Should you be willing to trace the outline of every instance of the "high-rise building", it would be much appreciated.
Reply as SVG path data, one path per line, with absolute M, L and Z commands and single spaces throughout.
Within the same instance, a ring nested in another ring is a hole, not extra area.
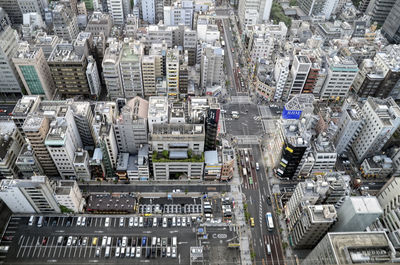
M 329 19 L 331 15 L 335 10 L 337 6 L 337 5 L 336 1 L 332 0 L 300 0 L 298 4 L 300 8 L 306 15 L 310 17 L 315 16 L 323 16 L 327 19 Z
M 119 113 L 116 112 L 116 116 L 114 126 L 115 135 L 117 140 L 118 149 L 120 153 L 137 154 L 140 146 L 148 143 L 147 134 L 148 101 L 145 100 L 139 97 L 135 97 L 127 102 L 125 106 L 121 108 Z
M 103 74 L 109 98 L 112 100 L 114 100 L 120 97 L 124 97 L 124 93 L 122 81 L 121 77 L 120 62 L 122 54 L 121 51 L 122 47 L 122 43 L 117 42 L 113 42 L 106 50 L 103 60 L 102 65 L 103 70 Z
M 88 59 L 88 63 L 86 71 L 86 75 L 88 83 L 90 89 L 90 93 L 93 98 L 97 98 L 100 94 L 101 90 L 101 83 L 99 74 L 97 66 L 95 59 L 91 56 L 90 56 L 86 59 Z
M 18 47 L 17 43 L 18 37 L 17 32 L 8 25 L 5 25 L 0 28 L 0 62 L 3 66 L 0 70 L 0 99 L 3 101 L 14 101 L 21 97 L 21 88 L 22 84 L 20 80 L 12 59 Z
M 363 121 L 361 114 L 361 110 L 357 104 L 351 103 L 344 103 L 342 110 L 342 114 L 338 123 L 338 129 L 336 134 L 333 140 L 336 147 L 336 150 L 339 155 L 341 155 L 349 150 L 350 147 L 358 135 L 362 127 Z
M 110 14 L 113 21 L 113 24 L 116 25 L 122 26 L 124 23 L 124 13 L 123 0 L 107 0 L 107 5 L 109 14 Z
M 385 144 L 399 127 L 400 125 L 400 108 L 391 97 L 383 100 L 376 98 L 369 97 L 362 108 L 362 114 L 364 119 L 364 123 L 358 136 L 352 144 L 352 149 L 359 163 L 367 157 L 375 154 L 380 151 Z
M 292 83 L 290 91 L 290 94 L 300 94 L 303 90 L 303 88 L 307 79 L 311 66 L 311 62 L 309 58 L 307 56 L 299 55 L 294 57 L 293 65 L 291 69 L 292 79 Z
M 24 123 L 22 128 L 32 147 L 35 153 L 46 176 L 50 177 L 59 175 L 57 169 L 49 152 L 45 144 L 45 140 L 50 128 L 50 119 L 38 113 L 32 113 L 27 116 Z
M 59 94 L 64 97 L 71 97 L 79 95 L 89 97 L 91 93 L 90 92 L 89 85 L 86 77 L 87 61 L 85 54 L 75 48 L 72 44 L 66 43 L 60 43 L 55 48 L 48 59 L 48 63 L 55 83 L 56 88 Z
M 189 27 L 191 30 L 193 27 L 193 22 L 194 8 L 193 1 L 191 0 L 183 0 L 179 2 L 175 2 L 172 6 L 164 6 L 164 24 L 168 26 L 180 25 L 184 25 Z
M 179 53 L 178 49 L 169 49 L 167 53 L 166 60 L 166 70 L 167 88 L 167 92 L 169 97 L 172 98 L 178 98 L 179 96 Z
M 112 25 L 112 21 L 110 15 L 108 14 L 97 11 L 95 11 L 91 16 L 87 24 L 85 31 L 90 32 L 95 36 L 99 36 L 101 34 L 99 33 L 104 33 L 104 37 L 109 37 L 111 31 Z
M 33 39 L 33 44 L 32 48 L 35 49 L 42 49 L 45 57 L 47 60 L 56 46 L 56 45 L 60 43 L 61 39 L 57 37 L 59 36 L 53 35 L 47 35 L 47 33 L 43 32 L 38 32 L 34 40 Z
M 120 67 L 121 75 L 125 98 L 129 99 L 138 96 L 143 96 L 144 95 L 143 91 L 141 69 L 141 57 L 144 53 L 143 46 L 140 42 L 136 41 L 137 42 L 132 42 L 124 43 L 121 50 Z
M 169 115 L 169 111 L 168 98 L 164 96 L 153 96 L 149 98 L 148 113 L 148 122 L 149 132 L 152 133 L 153 131 L 153 125 L 156 124 L 163 124 L 168 123 Z
M 357 74 L 355 78 L 353 83 L 352 88 L 360 97 L 365 98 L 369 96 L 375 97 L 379 97 L 383 94 L 380 90 L 381 84 L 385 77 L 381 69 L 377 69 L 376 65 L 373 60 L 369 59 L 364 59 L 360 65 L 360 70 Z
M 88 151 L 79 148 L 79 149 L 76 150 L 73 163 L 77 181 L 78 180 L 89 181 L 91 180 L 91 176 L 89 159 L 89 155 Z
M 45 141 L 45 144 L 56 166 L 61 177 L 65 179 L 74 179 L 76 176 L 73 163 L 74 161 L 75 152 L 78 148 L 82 148 L 82 145 L 78 130 L 74 120 L 72 110 L 67 110 L 64 117 L 58 117 L 50 123 L 50 129 Z
M 76 15 L 72 10 L 63 4 L 57 4 L 53 10 L 53 24 L 54 34 L 61 38 L 70 42 L 75 40 L 79 32 Z
M 22 20 L 23 21 L 21 9 L 18 3 L 18 0 L 0 0 L 0 6 L 7 14 L 10 20 L 13 25 L 22 24 Z
M 396 2 L 396 0 L 373 0 L 375 1 L 370 1 L 368 8 L 367 13 L 369 9 L 370 11 L 371 9 L 371 19 L 372 21 L 376 21 L 378 24 L 383 25 L 388 16 Z
M 20 179 L 13 180 L 5 179 L 0 182 L 0 198 L 5 202 L 12 212 L 17 213 L 60 213 L 61 211 L 57 202 L 53 195 L 54 191 L 47 177 L 45 176 L 32 176 L 31 179 L 22 180 Z
M 209 108 L 207 112 L 206 120 L 205 121 L 205 150 L 207 151 L 216 150 L 217 148 L 217 144 L 216 139 L 217 141 L 218 128 L 220 116 L 220 107 L 218 103 L 214 102 L 209 102 Z
M 141 0 L 141 6 L 140 4 L 141 10 L 140 14 L 142 17 L 142 19 L 150 24 L 155 24 L 156 20 L 156 2 L 155 0 Z M 164 1 L 156 1 L 162 3 Z
M 57 182 L 57 184 L 54 189 L 54 196 L 60 206 L 63 206 L 71 210 L 75 213 L 79 213 L 82 212 L 84 206 L 85 200 L 82 194 L 76 181 L 74 180 L 61 180 Z
M 21 134 L 17 128 L 13 121 L 8 121 L 4 120 L 0 122 L 0 147 L 1 145 L 0 152 L 0 177 L 4 178 L 8 177 L 12 177 L 17 178 L 20 174 L 18 168 L 15 163 L 18 155 L 24 143 L 24 139 L 23 139 Z
M 281 99 L 285 86 L 286 85 L 289 73 L 289 66 L 290 62 L 289 58 L 281 58 L 276 61 L 274 71 L 274 77 L 276 84 L 275 90 L 274 99 L 275 100 Z
M 387 264 L 392 263 L 392 259 L 395 255 L 395 250 L 384 231 L 380 232 L 354 232 L 332 233 L 328 233 L 301 263 L 301 265 L 321 265 L 328 264 L 332 265 L 347 264 L 358 264 L 366 262 L 370 262 L 382 264 Z
M 52 100 L 55 93 L 55 84 L 51 74 L 50 69 L 47 62 L 42 49 L 40 48 L 37 50 L 32 49 L 31 45 L 25 43 L 21 43 L 16 53 L 13 58 L 14 64 L 28 94 L 33 95 L 39 95 L 43 96 L 47 99 Z
M 273 1 L 269 0 L 244 0 L 239 2 L 239 20 L 243 29 L 245 26 L 252 25 L 261 24 L 269 20 Z
M 20 153 L 19 153 L 15 163 L 18 168 L 18 170 L 22 176 L 22 177 L 26 178 L 30 178 L 33 175 L 43 175 L 44 173 L 42 168 L 31 146 L 27 144 L 24 144 L 21 149 Z
M 382 34 L 387 38 L 389 42 L 399 44 L 400 42 L 400 26 L 398 22 L 400 17 L 400 1 L 396 1 L 389 13 L 382 27 Z
M 142 73 L 143 89 L 144 95 L 145 97 L 158 95 L 158 92 L 156 88 L 157 84 L 158 81 L 163 79 L 162 72 L 163 65 L 162 64 L 162 56 L 160 55 L 146 55 L 142 57 L 142 67 L 141 65 Z
M 336 220 L 337 216 L 335 206 L 327 204 L 329 205 L 307 205 L 303 206 L 302 213 L 301 215 L 295 224 L 293 229 L 289 235 L 289 240 L 294 248 L 313 248 L 324 237 L 328 230 L 333 224 Z
M 203 53 L 201 59 L 200 82 L 202 88 L 211 87 L 215 85 L 221 85 L 221 81 L 223 80 L 223 75 L 224 53 L 224 49 L 222 48 L 208 45 L 203 49 Z
M 93 124 L 94 120 L 93 113 L 90 102 L 84 101 L 86 102 L 77 101 L 69 105 L 73 111 L 74 118 L 82 143 L 83 147 L 90 150 L 94 150 L 96 140 L 94 134 Z
M 47 6 L 47 0 L 41 1 L 43 0 L 17 0 L 22 14 L 31 13 L 37 13 L 43 16 L 44 18 L 44 8 L 48 7 Z
M 359 196 L 355 197 L 353 196 L 345 199 L 343 204 L 337 211 L 338 220 L 333 227 L 331 231 L 338 232 L 346 232 L 363 231 L 373 223 L 377 218 L 381 216 L 383 212 L 381 207 L 376 197 L 374 196 L 369 197 Z
M 376 68 L 382 71 L 384 78 L 378 87 L 377 92 L 374 96 L 382 98 L 386 98 L 389 96 L 393 97 L 396 100 L 400 98 L 400 91 L 398 83 L 400 79 L 400 65 L 397 59 L 400 54 L 400 45 L 392 45 L 384 52 L 377 52 L 374 58 L 374 62 L 376 66 Z
M 346 98 L 349 90 L 351 86 L 358 71 L 358 65 L 352 57 L 345 58 L 336 56 L 332 58 L 328 58 L 327 63 L 328 67 L 327 72 L 327 76 L 323 87 L 322 88 L 320 97 L 323 99 L 330 99 Z M 340 80 L 340 82 L 337 81 Z

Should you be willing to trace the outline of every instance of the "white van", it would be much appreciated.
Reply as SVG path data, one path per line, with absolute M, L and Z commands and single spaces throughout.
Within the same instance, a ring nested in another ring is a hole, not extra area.
M 110 219 L 108 216 L 105 220 L 105 227 L 109 227 L 110 223 Z
M 113 237 L 108 237 L 107 240 L 107 246 L 111 246 L 112 238 Z
M 34 216 L 31 216 L 28 223 L 29 226 L 32 226 L 34 222 Z
M 172 247 L 177 247 L 177 237 L 173 237 L 172 240 Z
M 107 236 L 103 236 L 103 237 L 102 241 L 101 246 L 104 247 L 107 245 Z
M 267 254 L 270 255 L 271 255 L 271 249 L 270 244 L 267 244 Z
M 153 237 L 152 240 L 152 245 L 151 243 L 152 247 L 155 247 L 157 242 L 157 237 Z
M 105 252 L 105 257 L 108 257 L 106 258 L 110 257 L 110 246 L 107 246 Z

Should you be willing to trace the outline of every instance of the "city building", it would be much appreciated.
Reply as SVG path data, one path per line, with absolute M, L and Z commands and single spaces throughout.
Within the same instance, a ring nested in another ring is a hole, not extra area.
M 107 0 L 107 5 L 108 11 L 112 19 L 114 25 L 121 26 L 123 26 L 124 22 L 124 13 L 123 0 Z
M 235 162 L 235 153 L 234 149 L 227 147 L 225 149 L 225 146 L 222 150 L 222 159 L 221 176 L 220 180 L 223 181 L 228 181 L 232 179 L 233 178 Z
M 89 160 L 89 155 L 88 151 L 78 148 L 75 152 L 73 163 L 74 168 L 76 176 L 77 181 L 89 181 L 91 180 L 91 176 Z
M 155 0 L 142 0 L 140 1 L 141 5 L 141 8 L 140 13 L 142 17 L 142 19 L 150 24 L 155 24 L 156 20 L 156 2 Z M 156 1 L 158 2 L 164 2 L 162 1 Z
M 342 206 L 337 210 L 337 218 L 338 220 L 333 227 L 331 231 L 336 232 L 348 232 L 363 231 L 379 218 L 383 212 L 381 207 L 376 197 L 374 196 L 369 197 L 359 196 L 353 196 L 345 199 Z
M 284 89 L 286 85 L 289 74 L 289 66 L 290 62 L 289 58 L 280 58 L 276 60 L 276 61 L 274 69 L 274 79 L 276 83 L 274 96 L 274 100 L 278 100 L 282 97 Z
M 327 63 L 327 76 L 324 84 L 321 91 L 320 98 L 325 100 L 330 99 L 345 99 L 358 71 L 358 65 L 352 57 L 346 58 L 336 56 L 332 58 L 328 58 Z M 338 78 L 342 81 L 337 83 Z
M 364 59 L 360 66 L 360 70 L 355 77 L 354 82 L 352 88 L 360 97 L 364 98 L 368 98 L 368 96 L 377 97 L 382 96 L 382 91 L 378 88 L 381 88 L 381 84 L 385 77 L 381 69 L 377 68 L 373 60 L 369 59 Z
M 396 2 L 396 0 L 374 0 L 369 2 L 369 7 L 368 5 L 367 11 L 371 16 L 371 21 L 376 22 L 381 25 L 383 25 L 385 21 L 388 17 Z
M 152 133 L 153 131 L 153 126 L 156 124 L 164 124 L 168 123 L 169 119 L 169 111 L 168 98 L 159 96 L 160 97 L 150 97 L 149 99 L 148 112 L 148 122 L 149 132 Z
M 335 206 L 327 204 L 329 205 L 306 205 L 303 207 L 302 214 L 299 218 L 289 236 L 289 241 L 293 247 L 301 249 L 306 248 L 311 248 L 315 247 L 318 243 L 325 235 L 336 220 L 337 216 Z
M 45 142 L 46 137 L 50 129 L 50 119 L 41 114 L 37 113 L 30 113 L 26 118 L 22 128 L 26 137 L 29 141 L 36 156 L 46 176 L 51 177 L 59 175 L 58 171 L 48 150 L 46 147 Z
M 14 25 L 22 24 L 23 19 L 21 9 L 19 5 L 18 0 L 0 0 L 0 6 L 4 12 L 8 15 L 10 22 Z
M 381 99 L 369 97 L 362 107 L 362 114 L 364 119 L 364 123 L 359 134 L 352 145 L 352 149 L 358 161 L 361 162 L 367 157 L 371 156 L 381 151 L 381 149 L 399 127 L 400 125 L 400 107 L 394 102 L 393 98 Z
M 204 154 L 205 159 L 204 174 L 204 180 L 220 180 L 221 176 L 221 172 L 222 164 L 221 157 L 217 150 L 213 151 L 205 151 Z
M 0 70 L 0 99 L 5 102 L 10 101 L 16 101 L 21 97 L 22 93 L 21 91 L 22 83 L 16 70 L 12 59 L 18 47 L 17 43 L 18 37 L 17 32 L 8 25 L 6 24 L 0 28 L 0 62 L 3 66 Z
M 33 176 L 29 179 L 24 180 L 18 179 L 13 180 L 9 179 L 5 179 L 0 182 L 0 198 L 3 200 L 13 213 L 61 213 L 58 203 L 54 197 L 54 189 L 46 176 Z
M 85 200 L 82 194 L 76 181 L 74 180 L 59 180 L 54 188 L 54 196 L 60 207 L 61 208 L 65 207 L 75 213 L 81 213 L 85 204 Z
M 245 26 L 252 25 L 261 24 L 269 20 L 272 6 L 272 1 L 268 0 L 245 0 L 243 1 L 239 1 L 238 14 L 240 23 L 243 29 Z
M 333 12 L 335 11 L 336 5 L 336 1 L 328 0 L 299 0 L 298 4 L 300 8 L 305 14 L 305 15 L 309 17 L 318 16 L 322 16 L 326 19 L 328 20 Z
M 144 53 L 143 49 L 143 45 L 139 42 L 129 42 L 123 44 L 121 52 L 120 63 L 120 67 L 122 82 L 125 98 L 130 99 L 135 97 L 144 95 L 143 90 L 142 82 L 141 57 Z
M 24 144 L 21 149 L 19 153 L 15 162 L 15 164 L 17 167 L 19 172 L 23 178 L 29 178 L 33 175 L 41 175 L 45 174 L 34 152 L 33 151 L 31 146 L 27 144 Z
M 387 177 L 394 171 L 393 162 L 391 158 L 385 155 L 377 155 L 372 157 L 371 157 L 364 159 L 364 160 L 361 164 L 360 168 L 361 174 L 364 178 L 381 178 L 383 179 Z
M 137 154 L 140 147 L 148 143 L 147 133 L 148 134 L 147 126 L 148 108 L 149 102 L 139 97 L 136 97 L 126 102 L 125 106 L 122 107 L 119 112 L 115 112 L 116 117 L 115 118 L 114 129 L 118 147 L 119 153 Z
M 384 98 L 386 98 L 389 96 L 393 97 L 395 100 L 400 98 L 400 92 L 397 84 L 400 79 L 400 67 L 399 63 L 397 59 L 400 54 L 400 45 L 391 45 L 383 52 L 377 52 L 374 58 L 374 62 L 378 70 L 382 71 L 384 78 L 377 90 L 378 93 L 374 96 Z
M 63 97 L 69 97 L 79 96 L 90 97 L 90 91 L 88 81 L 86 77 L 87 61 L 85 54 L 75 48 L 72 44 L 66 43 L 59 43 L 54 49 L 47 61 L 50 68 L 51 73 L 54 80 L 57 92 Z
M 384 22 L 382 28 L 382 34 L 386 37 L 389 42 L 399 44 L 400 42 L 400 35 L 399 31 L 400 27 L 398 23 L 398 20 L 400 16 L 400 3 L 399 1 L 395 1 L 395 2 Z
M 208 44 L 207 47 L 203 49 L 203 53 L 201 59 L 201 66 L 200 75 L 201 85 L 203 89 L 217 85 L 222 85 L 221 81 L 223 80 L 223 75 L 224 53 L 224 49 L 219 47 L 214 47 Z
M 21 80 L 28 94 L 33 95 L 39 95 L 43 96 L 47 99 L 52 100 L 55 93 L 55 84 L 51 74 L 51 72 L 45 57 L 42 49 L 40 48 L 37 50 L 32 49 L 31 45 L 25 43 L 21 43 L 18 48 L 12 60 L 13 60 L 15 66 Z
M 99 97 L 101 90 L 101 82 L 97 66 L 95 59 L 91 56 L 90 56 L 86 59 L 88 59 L 88 64 L 86 70 L 86 75 L 91 96 L 96 99 Z
M 174 2 L 172 6 L 164 6 L 164 25 L 168 26 L 183 25 L 188 26 L 191 30 L 193 27 L 194 3 L 194 1 L 190 0 L 182 0 L 178 2 Z
M 391 263 L 394 256 L 395 258 L 395 251 L 385 232 L 350 232 L 328 233 L 301 263 L 301 265 L 318 265 L 329 264 L 333 265 L 346 264 L 375 263 L 383 264 Z
M 171 98 L 178 98 L 179 96 L 179 53 L 178 49 L 169 49 L 167 53 L 166 60 L 166 71 L 167 89 L 168 97 Z
M 46 60 L 49 58 L 53 50 L 55 49 L 56 45 L 60 43 L 61 39 L 56 35 L 48 35 L 47 33 L 43 32 L 38 32 L 35 38 L 34 37 L 32 48 L 37 50 L 42 49 Z
M 52 18 L 54 33 L 56 35 L 64 40 L 71 42 L 75 40 L 78 35 L 79 31 L 76 14 L 69 8 L 63 4 L 57 4 L 52 11 Z
M 361 115 L 361 110 L 357 104 L 353 103 L 346 103 L 342 106 L 342 114 L 339 120 L 338 125 L 338 129 L 336 134 L 334 137 L 333 141 L 335 145 L 338 155 L 341 155 L 349 150 L 349 149 L 361 130 L 363 123 L 363 119 Z
M 94 11 L 96 12 L 93 12 L 88 22 L 85 30 L 86 32 L 90 32 L 95 36 L 100 36 L 100 33 L 103 33 L 105 37 L 109 37 L 111 32 L 112 25 L 112 21 L 109 14 L 103 13 L 98 11 Z
M 295 56 L 293 61 L 293 65 L 291 69 L 292 81 L 293 79 L 292 84 L 290 90 L 290 94 L 300 94 L 303 90 L 303 88 L 307 79 L 311 66 L 311 62 L 309 58 L 307 56 L 299 55 Z
M 7 178 L 18 177 L 20 174 L 18 168 L 15 163 L 18 155 L 24 143 L 24 140 L 22 136 L 13 121 L 1 120 L 0 123 L 0 177 L 3 178 L 9 177 Z
M 122 43 L 116 42 L 112 42 L 106 50 L 104 56 L 102 63 L 103 73 L 104 80 L 107 88 L 108 96 L 112 100 L 122 97 L 124 97 L 124 93 L 121 75 L 120 64 L 121 57 L 122 55 L 121 51 L 122 47 Z

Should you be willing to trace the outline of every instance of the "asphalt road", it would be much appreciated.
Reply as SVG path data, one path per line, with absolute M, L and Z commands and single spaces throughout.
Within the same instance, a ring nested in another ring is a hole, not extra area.
M 243 135 L 253 135 L 260 136 L 264 133 L 262 125 L 259 119 L 254 118 L 259 116 L 258 106 L 252 103 L 248 104 L 232 103 L 228 103 L 223 106 L 223 109 L 227 111 L 226 115 L 227 119 L 225 119 L 225 124 L 227 133 L 234 136 Z M 239 119 L 231 119 L 231 111 L 239 111 Z
M 274 217 L 274 224 L 276 228 L 276 220 L 275 212 L 272 208 L 272 206 L 267 203 L 267 197 L 271 194 L 269 184 L 266 173 L 259 145 L 249 145 L 247 147 L 252 149 L 252 153 L 255 161 L 259 163 L 260 168 L 257 172 L 258 189 L 244 189 L 243 191 L 246 196 L 248 206 L 248 210 L 250 214 L 255 220 L 256 227 L 252 228 L 253 247 L 256 253 L 256 264 L 263 264 L 263 259 L 266 264 L 283 265 L 283 254 L 280 240 L 278 236 L 279 231 L 275 228 L 273 231 L 268 231 L 265 219 L 266 212 L 271 212 Z M 270 243 L 271 249 L 271 255 L 266 254 L 266 245 Z
M 83 192 L 106 192 L 110 193 L 115 192 L 171 192 L 175 189 L 180 189 L 181 192 L 230 192 L 230 184 L 209 184 L 199 185 L 198 183 L 189 185 L 171 184 L 160 185 L 150 184 L 134 184 L 136 185 L 128 184 L 99 184 L 95 185 L 81 184 L 79 186 Z
M 232 34 L 229 29 L 229 19 L 223 19 L 222 22 L 223 27 L 224 31 L 225 45 L 225 54 L 228 56 L 225 56 L 225 63 L 227 74 L 229 78 L 229 83 L 230 81 L 229 88 L 228 92 L 235 97 L 236 93 L 238 84 L 237 85 L 237 80 L 235 79 L 235 75 L 233 70 L 235 65 L 233 56 L 232 55 L 231 48 L 233 47 L 232 38 Z

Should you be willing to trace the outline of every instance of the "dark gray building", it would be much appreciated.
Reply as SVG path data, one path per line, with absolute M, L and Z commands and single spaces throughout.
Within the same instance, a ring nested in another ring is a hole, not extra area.
M 399 21 L 400 17 L 400 0 L 397 0 L 386 19 L 383 25 L 382 30 L 383 35 L 387 38 L 389 42 L 399 44 L 400 42 L 400 25 Z

